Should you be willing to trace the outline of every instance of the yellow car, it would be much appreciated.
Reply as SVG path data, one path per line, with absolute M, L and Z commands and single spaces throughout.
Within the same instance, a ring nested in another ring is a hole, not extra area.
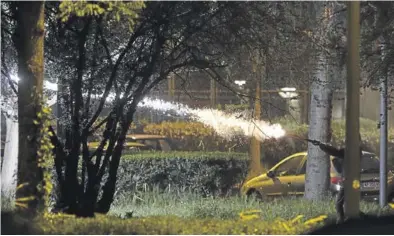
M 254 195 L 256 197 L 260 198 L 272 196 L 300 196 L 304 195 L 306 166 L 307 152 L 301 152 L 292 155 L 279 162 L 266 173 L 251 179 L 242 185 L 240 194 L 248 196 Z M 363 155 L 361 161 L 361 195 L 364 200 L 379 200 L 379 159 L 375 154 L 363 151 Z M 342 178 L 332 163 L 333 157 L 331 157 L 331 161 L 330 176 L 331 180 L 330 189 L 334 196 L 337 192 L 342 184 Z M 394 201 L 394 180 L 393 173 L 389 171 L 388 174 L 388 201 Z

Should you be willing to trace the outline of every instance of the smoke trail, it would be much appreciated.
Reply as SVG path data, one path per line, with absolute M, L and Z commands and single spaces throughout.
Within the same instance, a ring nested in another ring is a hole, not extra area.
M 285 136 L 285 131 L 280 124 L 270 124 L 262 120 L 255 120 L 240 118 L 238 113 L 228 114 L 222 111 L 214 109 L 193 109 L 183 104 L 167 102 L 159 99 L 155 99 L 145 98 L 139 105 L 139 107 L 144 107 L 157 110 L 174 112 L 178 115 L 183 116 L 187 116 L 194 120 L 202 123 L 213 128 L 217 134 L 227 139 L 231 139 L 236 136 L 241 135 L 251 137 L 255 137 L 261 141 L 268 138 L 279 138 Z

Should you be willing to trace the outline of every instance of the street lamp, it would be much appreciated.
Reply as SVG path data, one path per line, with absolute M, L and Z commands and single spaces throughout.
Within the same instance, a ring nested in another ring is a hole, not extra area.
M 299 106 L 299 99 L 297 99 L 298 94 L 297 91 L 296 93 L 297 89 L 293 87 L 285 87 L 280 89 L 279 94 L 282 98 L 286 99 L 287 106 L 289 107 L 289 111 L 292 116 L 301 118 L 301 116 Z
M 281 88 L 279 94 L 282 98 L 289 99 L 296 97 L 297 97 L 298 93 L 296 92 L 296 88 L 292 87 L 283 87 L 285 88 Z
M 244 80 L 235 80 L 234 83 L 241 87 L 247 82 Z

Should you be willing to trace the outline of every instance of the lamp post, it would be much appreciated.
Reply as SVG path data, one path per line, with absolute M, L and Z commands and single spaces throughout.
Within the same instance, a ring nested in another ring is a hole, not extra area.
M 254 102 L 254 110 L 252 120 L 261 120 L 261 81 L 265 73 L 265 68 L 264 70 L 265 64 L 262 69 L 261 66 L 266 62 L 260 63 L 262 60 L 255 54 L 251 56 L 253 66 L 253 75 L 256 80 L 256 84 Z M 259 140 L 253 136 L 251 139 L 250 150 L 249 149 L 251 158 L 249 167 L 248 178 L 252 178 L 260 174 L 262 170 L 261 161 L 261 145 Z M 257 129 L 253 121 L 250 128 L 253 129 L 252 133 Z
M 347 2 L 347 8 L 348 16 L 347 20 L 348 24 L 348 40 L 347 77 L 347 87 L 346 130 L 346 139 L 344 171 L 345 179 L 344 183 L 345 195 L 345 214 L 350 218 L 355 218 L 359 217 L 360 196 L 360 153 L 359 149 L 360 145 L 359 129 L 360 101 L 360 56 L 359 52 L 360 36 L 360 1 L 354 1 L 352 2 Z
M 387 111 L 388 104 L 387 97 L 388 96 L 387 91 L 388 86 L 387 85 L 387 76 L 386 71 L 383 71 L 383 75 L 381 75 L 380 93 L 381 97 L 380 102 L 381 100 L 380 109 L 380 124 L 379 122 L 380 130 L 380 188 L 379 203 L 382 208 L 387 205 L 387 158 L 388 130 L 387 121 L 388 123 L 387 116 L 388 116 Z M 384 41 L 380 42 L 381 56 L 382 62 L 385 56 L 385 52 Z

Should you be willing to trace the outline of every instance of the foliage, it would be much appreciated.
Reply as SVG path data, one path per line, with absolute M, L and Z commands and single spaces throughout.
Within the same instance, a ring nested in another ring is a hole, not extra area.
M 144 133 L 153 134 L 163 135 L 173 139 L 182 141 L 181 145 L 178 149 L 188 151 L 206 150 L 213 151 L 211 150 L 220 151 L 231 151 L 231 147 L 234 150 L 235 147 L 233 143 L 229 142 L 217 135 L 213 129 L 201 123 L 195 122 L 186 122 L 182 121 L 176 122 L 169 122 L 165 121 L 159 124 L 149 124 L 144 127 Z
M 117 172 L 124 142 L 124 138 L 130 128 L 135 111 L 141 99 L 171 74 L 187 69 L 213 70 L 224 66 L 226 57 L 232 57 L 224 52 L 241 43 L 243 37 L 250 40 L 250 35 L 244 33 L 247 27 L 238 28 L 238 23 L 254 21 L 256 19 L 241 16 L 249 14 L 245 7 L 250 8 L 250 5 L 242 5 L 245 9 L 241 12 L 239 3 L 215 2 L 196 2 L 192 4 L 181 2 L 146 2 L 146 6 L 138 11 L 133 7 L 124 15 L 124 8 L 128 8 L 129 3 L 123 2 L 111 3 L 113 8 L 107 8 L 109 2 L 63 2 L 59 9 L 58 4 L 48 3 L 46 44 L 46 56 L 51 59 L 46 70 L 57 78 L 61 88 L 58 101 L 63 108 L 63 113 L 59 121 L 64 128 L 64 137 L 57 138 L 56 160 L 66 160 L 61 163 L 70 174 L 58 171 L 59 181 L 64 186 L 61 190 L 65 204 L 71 212 L 85 211 L 86 205 L 101 212 L 108 211 L 116 186 Z M 93 133 L 98 132 L 97 119 L 104 112 L 106 116 L 104 122 L 100 123 L 103 127 L 99 147 L 93 152 L 86 147 Z M 112 14 L 123 13 L 125 20 L 108 19 L 102 9 L 109 10 Z M 139 15 L 132 30 L 128 30 L 128 20 L 132 19 L 137 11 Z M 74 170 L 82 160 L 81 182 L 74 176 L 78 171 Z M 109 173 L 107 182 L 102 186 L 102 177 Z M 75 194 L 74 189 L 81 189 L 81 194 Z M 108 145 L 105 154 L 102 148 Z M 102 192 L 101 198 L 96 194 Z M 59 20 L 58 15 L 65 20 Z
M 122 15 L 130 24 L 130 29 L 134 25 L 134 21 L 138 16 L 137 12 L 146 5 L 141 1 L 132 1 L 128 2 L 116 1 L 100 1 L 95 3 L 93 2 L 87 2 L 86 0 L 76 1 L 71 1 L 65 0 L 60 4 L 59 8 L 61 12 L 59 16 L 62 21 L 65 22 L 69 19 L 70 16 L 75 15 L 78 17 L 81 17 L 89 15 L 98 16 L 96 15 L 101 15 L 107 18 L 110 13 L 114 14 L 117 21 L 120 21 Z
M 179 150 L 190 151 L 199 151 L 203 150 L 208 151 L 222 151 L 249 152 L 249 138 L 245 137 L 237 137 L 231 140 L 227 140 L 217 135 L 213 129 L 198 122 L 163 122 L 159 124 L 150 124 L 144 127 L 144 133 L 164 135 L 178 141 L 179 146 Z M 262 151 L 264 154 L 263 164 L 268 167 L 273 165 L 283 158 L 296 152 L 303 151 L 306 149 L 306 143 L 300 140 L 290 137 L 288 138 L 282 138 L 277 140 L 273 139 L 269 139 L 262 142 Z M 298 126 L 294 125 L 295 134 L 299 135 L 306 131 L 305 126 Z
M 40 217 L 34 220 L 25 220 L 12 213 L 2 213 L 2 232 L 9 232 L 5 226 L 10 226 L 14 233 L 19 229 L 25 231 L 18 231 L 24 234 L 28 233 L 35 234 L 150 234 L 263 234 L 301 234 L 330 221 L 335 214 L 334 200 L 312 202 L 302 199 L 276 199 L 270 202 L 263 203 L 253 200 L 247 201 L 240 197 L 220 198 L 202 198 L 198 195 L 151 192 L 139 193 L 137 201 L 132 194 L 125 194 L 123 199 L 118 199 L 115 203 L 110 215 L 97 214 L 95 218 L 77 218 L 73 215 L 59 214 L 50 214 L 46 217 Z M 379 206 L 373 203 L 361 202 L 361 209 L 364 213 L 381 215 L 392 214 L 392 210 L 388 209 L 380 210 Z M 133 211 L 131 220 L 126 217 L 128 211 Z M 244 217 L 253 215 L 253 212 L 258 213 L 251 217 Z
M 243 111 L 249 109 L 249 104 L 225 104 L 225 108 L 224 110 L 228 112 L 232 112 Z
M 259 220 L 251 220 L 247 221 L 241 220 L 232 220 L 202 219 L 184 219 L 174 216 L 155 217 L 131 219 L 123 220 L 101 215 L 93 219 L 76 219 L 64 216 L 55 217 L 52 222 L 42 221 L 39 223 L 46 234 L 104 234 L 132 234 L 163 235 L 220 234 L 234 235 L 245 234 L 298 234 L 304 232 L 317 225 L 322 221 L 322 217 L 316 218 L 309 221 L 298 220 L 286 220 L 278 219 L 273 222 L 267 222 Z
M 39 129 L 38 135 L 34 141 L 38 143 L 37 154 L 37 163 L 38 167 L 42 170 L 43 174 L 43 178 L 41 183 L 37 186 L 38 194 L 37 196 L 33 196 L 19 197 L 15 199 L 15 206 L 23 209 L 27 209 L 29 207 L 28 203 L 31 201 L 38 200 L 39 202 L 42 195 L 43 197 L 43 205 L 39 205 L 41 211 L 46 211 L 49 206 L 51 192 L 53 187 L 52 182 L 52 177 L 51 172 L 53 155 L 52 154 L 53 146 L 50 139 L 51 135 L 49 131 L 49 127 L 51 122 L 50 118 L 51 114 L 51 108 L 46 105 L 46 99 L 40 97 L 40 102 L 39 107 L 42 109 L 37 113 L 36 118 L 33 122 Z M 27 181 L 26 183 L 22 183 L 17 186 L 16 191 L 17 191 L 25 187 L 30 184 Z
M 37 137 L 40 144 L 37 153 L 38 162 L 38 166 L 43 170 L 43 182 L 41 186 L 39 186 L 39 191 L 42 191 L 44 196 L 44 211 L 46 211 L 49 206 L 50 196 L 53 186 L 51 178 L 52 176 L 51 172 L 53 155 L 52 151 L 54 147 L 51 141 L 52 134 L 49 130 L 51 123 L 50 117 L 52 113 L 51 108 L 45 105 L 46 98 L 44 99 L 41 105 L 41 111 L 37 115 L 37 120 L 34 121 L 35 125 L 40 124 L 40 130 L 39 137 Z
M 209 151 L 225 151 L 248 152 L 249 146 L 249 139 L 241 136 L 229 141 L 224 139 L 217 135 L 213 129 L 197 122 L 182 122 L 164 122 L 157 124 L 149 124 L 144 127 L 144 132 L 150 134 L 160 134 L 174 139 L 179 141 L 179 149 L 187 151 L 198 151 L 202 150 Z M 308 133 L 308 125 L 300 124 L 293 119 L 288 117 L 284 117 L 271 121 L 274 123 L 280 123 L 287 133 L 286 136 L 277 140 L 273 139 L 263 141 L 261 145 L 264 156 L 263 162 L 265 165 L 272 166 L 285 157 L 296 152 L 305 151 L 308 144 L 299 138 L 306 138 Z M 375 153 L 379 153 L 379 131 L 375 122 L 367 119 L 360 119 L 360 129 L 364 148 Z M 341 120 L 332 120 L 333 138 L 333 145 L 343 146 L 345 138 L 345 121 Z M 389 129 L 389 159 L 394 161 L 394 128 Z
M 243 180 L 246 174 L 248 162 L 247 155 L 242 153 L 228 153 L 214 152 L 210 153 L 204 152 L 172 152 L 168 153 L 152 152 L 143 152 L 138 154 L 123 156 L 119 167 L 117 185 L 117 195 L 133 190 L 140 190 L 156 186 L 162 190 L 170 188 L 175 189 L 184 189 L 201 194 L 204 196 L 215 195 L 225 195 L 237 184 Z

